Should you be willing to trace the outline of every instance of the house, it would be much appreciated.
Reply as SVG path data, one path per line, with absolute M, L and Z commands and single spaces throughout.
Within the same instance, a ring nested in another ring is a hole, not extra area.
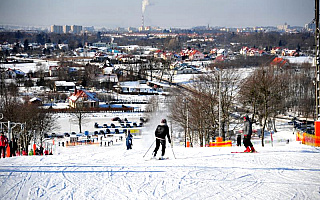
M 8 73 L 9 78 L 13 78 L 13 79 L 17 78 L 21 78 L 26 76 L 26 74 L 22 71 L 18 69 L 14 69 L 8 68 L 7 75 Z
M 282 52 L 282 54 L 280 55 L 285 56 L 299 56 L 298 52 L 295 50 L 283 49 Z
M 42 100 L 40 98 L 34 97 L 35 98 L 31 98 L 29 101 L 29 104 L 33 104 L 40 105 L 42 104 Z
M 139 81 L 135 81 L 119 82 L 117 86 L 116 84 L 114 87 L 119 93 L 126 94 L 146 94 L 144 95 L 151 94 L 159 94 L 163 92 L 163 90 L 162 86 L 153 84 L 152 83 L 141 80 Z
M 67 91 L 71 90 L 75 88 L 75 83 L 71 82 L 63 81 L 55 81 L 54 86 L 54 91 L 56 92 L 60 92 Z
M 165 60 L 170 60 L 174 58 L 174 54 L 169 52 L 166 52 L 162 53 L 160 57 Z
M 225 49 L 219 49 L 217 52 L 217 56 L 223 55 L 221 56 L 227 57 L 228 53 L 229 52 Z
M 75 92 L 68 98 L 69 100 L 69 106 L 72 108 L 95 108 L 99 107 L 99 99 L 97 98 L 95 93 L 93 93 L 83 90 L 75 89 Z
M 288 65 L 288 64 L 287 60 L 284 59 L 279 57 L 275 57 L 277 58 L 274 58 L 272 62 L 270 64 L 271 66 L 276 67 L 283 68 L 283 67 Z
M 195 66 L 186 64 L 187 63 L 183 63 L 181 64 L 174 69 L 174 74 L 195 74 L 199 73 L 198 67 L 197 69 Z
M 49 75 L 50 77 L 54 77 L 58 76 L 58 68 L 60 67 L 56 66 L 49 66 Z
M 270 53 L 274 55 L 280 55 L 282 53 L 282 49 L 279 47 L 275 47 L 271 49 Z
M 205 56 L 204 55 L 204 54 L 199 51 L 195 50 L 193 50 L 189 52 L 189 60 L 203 60 Z
M 226 58 L 222 55 L 218 56 L 217 56 L 214 61 L 214 63 L 221 62 L 223 62 L 225 59 Z
M 249 48 L 247 47 L 242 47 L 240 50 L 240 54 L 243 55 L 247 55 L 247 53 L 249 50 Z

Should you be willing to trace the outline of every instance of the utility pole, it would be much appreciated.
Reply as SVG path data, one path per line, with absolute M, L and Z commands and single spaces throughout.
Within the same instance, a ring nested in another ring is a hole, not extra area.
M 219 83 L 218 81 L 219 87 L 219 110 L 218 108 L 219 112 L 219 137 L 222 137 L 221 130 L 221 84 L 222 78 L 221 80 L 222 76 L 221 73 L 223 72 L 219 71 Z
M 316 120 L 320 120 L 320 50 L 319 25 L 319 0 L 315 0 L 315 27 L 316 25 L 315 34 L 315 56 L 316 74 L 316 83 L 315 81 L 316 90 L 315 95 L 316 93 Z

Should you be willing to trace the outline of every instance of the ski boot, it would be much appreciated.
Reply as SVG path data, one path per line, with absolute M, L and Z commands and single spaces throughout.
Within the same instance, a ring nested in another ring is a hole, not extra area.
M 251 152 L 250 148 L 248 147 L 245 148 L 247 149 L 243 152 Z
M 253 146 L 251 147 L 249 148 L 251 148 L 251 152 L 256 152 L 256 151 Z

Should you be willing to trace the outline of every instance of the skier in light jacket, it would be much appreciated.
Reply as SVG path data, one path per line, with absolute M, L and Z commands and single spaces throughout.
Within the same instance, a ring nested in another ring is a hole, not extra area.
M 250 119 L 247 115 L 244 117 L 244 121 L 243 136 L 243 143 L 246 148 L 247 149 L 243 152 L 255 152 L 255 150 L 251 141 L 252 131 L 252 121 L 251 123 Z

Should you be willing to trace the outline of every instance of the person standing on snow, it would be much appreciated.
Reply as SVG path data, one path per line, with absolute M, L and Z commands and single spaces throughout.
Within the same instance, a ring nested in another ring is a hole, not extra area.
M 156 142 L 156 146 L 153 152 L 153 156 L 155 157 L 159 148 L 161 143 L 162 149 L 161 159 L 163 159 L 164 154 L 165 156 L 166 140 L 166 135 L 170 144 L 171 142 L 171 141 L 169 133 L 169 127 L 168 127 L 166 119 L 162 119 L 160 125 L 158 125 L 155 131 Z
M 127 150 L 132 149 L 132 137 L 133 137 L 131 133 L 130 132 L 129 130 L 128 135 L 126 139 L 126 142 Z
M 4 159 L 5 158 L 6 152 L 6 148 L 8 144 L 8 141 L 6 137 L 5 137 L 3 132 L 1 132 L 0 139 L 0 159 L 1 157 L 1 153 Z
M 244 118 L 244 122 L 243 135 L 243 143 L 246 148 L 247 149 L 243 152 L 255 152 L 255 150 L 252 143 L 251 144 L 252 128 L 252 123 L 249 118 L 247 114 Z

